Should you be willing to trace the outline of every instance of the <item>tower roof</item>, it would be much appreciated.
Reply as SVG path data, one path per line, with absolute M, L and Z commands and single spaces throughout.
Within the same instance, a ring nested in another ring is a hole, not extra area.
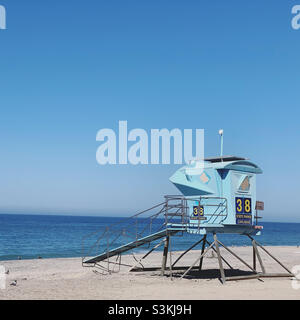
M 239 157 L 228 155 L 230 156 L 214 157 L 204 159 L 204 161 L 211 162 L 211 163 L 222 162 L 236 161 L 241 160 L 248 160 L 245 158 Z

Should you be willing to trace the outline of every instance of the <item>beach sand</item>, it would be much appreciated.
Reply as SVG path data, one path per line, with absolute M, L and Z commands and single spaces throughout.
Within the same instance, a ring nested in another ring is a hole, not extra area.
M 128 272 L 130 268 L 122 265 L 120 272 L 109 274 L 102 274 L 101 269 L 95 268 L 82 267 L 80 258 L 43 259 L 10 261 L 0 261 L 0 265 L 4 266 L 9 272 L 6 281 L 6 289 L 0 289 L 0 299 L 101 299 L 110 300 L 127 299 L 131 300 L 152 299 L 167 300 L 204 299 L 300 299 L 300 290 L 292 289 L 293 278 L 270 278 L 233 281 L 227 282 L 223 286 L 219 279 L 218 260 L 210 251 L 204 261 L 202 275 L 194 273 L 190 278 L 181 280 L 176 273 L 171 280 L 170 276 L 160 277 L 158 271 L 140 272 Z M 300 248 L 294 247 L 265 247 L 290 269 L 296 265 L 300 265 Z M 260 250 L 267 272 L 286 272 L 275 262 Z M 159 267 L 161 264 L 162 252 L 154 252 L 142 262 L 145 267 L 155 266 Z M 233 247 L 232 250 L 238 254 L 250 264 L 252 263 L 252 247 Z M 222 255 L 233 267 L 244 271 L 248 270 L 242 264 L 222 248 Z M 178 265 L 191 265 L 199 255 L 199 250 L 193 250 L 188 253 Z M 125 255 L 121 258 L 123 263 L 132 265 L 136 263 L 131 255 Z M 172 252 L 172 262 L 179 256 L 180 252 Z M 230 269 L 225 265 L 226 270 Z M 17 280 L 16 285 L 12 284 Z M 300 279 L 298 283 L 300 288 Z

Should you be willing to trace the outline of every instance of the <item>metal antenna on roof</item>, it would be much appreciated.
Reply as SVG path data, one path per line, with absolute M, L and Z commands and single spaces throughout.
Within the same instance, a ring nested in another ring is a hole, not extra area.
M 221 129 L 220 128 L 219 133 L 221 140 L 221 147 L 220 156 L 223 163 L 223 135 L 224 131 L 225 130 Z

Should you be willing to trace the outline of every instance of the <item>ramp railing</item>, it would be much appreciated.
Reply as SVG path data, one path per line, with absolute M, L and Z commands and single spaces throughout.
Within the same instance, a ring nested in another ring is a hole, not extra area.
M 148 241 L 141 245 L 138 240 L 167 229 L 167 224 L 177 220 L 181 222 L 184 221 L 182 217 L 185 213 L 180 201 L 178 204 L 170 204 L 167 200 L 150 208 L 142 211 L 128 218 L 121 218 L 119 222 L 103 227 L 96 231 L 89 234 L 82 239 L 82 251 L 83 263 L 87 260 L 88 257 L 95 256 L 106 252 L 109 257 L 109 252 L 114 249 L 124 246 L 135 241 L 138 247 L 149 245 Z M 180 216 L 177 212 L 181 212 Z
M 165 201 L 150 208 L 142 211 L 130 217 L 124 218 L 120 218 L 119 222 L 113 223 L 87 235 L 82 241 L 82 263 L 89 263 L 94 260 L 90 258 L 99 256 L 99 260 L 109 259 L 112 255 L 119 255 L 124 252 L 140 247 L 150 246 L 150 242 L 154 241 L 164 236 L 169 232 L 173 232 L 173 235 L 182 235 L 186 231 L 190 224 L 190 217 L 188 201 L 195 200 L 201 204 L 202 197 L 187 198 L 183 196 L 165 196 Z M 209 219 L 215 219 L 221 216 L 222 220 L 227 215 L 224 212 L 224 206 L 227 212 L 227 204 L 220 200 L 216 209 L 215 214 L 210 215 Z

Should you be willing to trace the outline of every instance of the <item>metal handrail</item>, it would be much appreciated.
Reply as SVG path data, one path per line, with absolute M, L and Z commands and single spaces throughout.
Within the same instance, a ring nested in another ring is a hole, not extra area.
M 173 207 L 177 207 L 179 205 L 172 205 L 168 202 L 177 200 L 176 201 L 180 200 L 189 201 L 197 201 L 199 202 L 199 206 L 202 205 L 206 207 L 217 207 L 213 214 L 209 214 L 207 213 L 204 215 L 209 216 L 210 216 L 210 219 L 205 222 L 207 223 L 210 221 L 215 217 L 214 222 L 219 217 L 224 217 L 221 222 L 225 220 L 228 215 L 228 211 L 227 200 L 226 198 L 219 197 L 197 196 L 187 197 L 175 195 L 175 196 L 170 195 L 166 195 L 165 198 L 169 208 Z M 223 201 L 216 204 L 201 204 L 201 200 L 213 200 L 219 200 Z M 185 206 L 183 212 L 184 217 L 188 219 L 190 218 L 187 211 L 188 206 Z M 223 208 L 218 214 L 217 213 L 220 208 Z M 200 216 L 199 219 L 198 223 L 200 224 Z M 225 215 L 223 212 L 226 211 Z
M 218 217 L 224 217 L 221 222 L 225 220 L 228 214 L 227 202 L 227 198 L 201 196 L 195 197 L 186 197 L 179 195 L 168 195 L 164 197 L 165 201 L 148 209 L 141 211 L 134 215 L 123 219 L 117 223 L 113 223 L 103 229 L 87 234 L 82 240 L 82 261 L 96 249 L 102 248 L 102 252 L 107 252 L 112 249 L 115 243 L 123 237 L 131 237 L 136 241 L 146 235 L 150 235 L 154 232 L 158 232 L 165 228 L 174 221 L 175 218 L 180 219 L 183 230 L 187 228 L 190 222 L 188 201 L 199 201 L 199 205 L 201 205 L 201 201 L 209 199 L 210 200 L 222 200 L 217 204 L 203 204 L 203 206 L 217 207 L 213 214 L 204 214 L 211 217 L 206 222 L 206 223 L 210 221 L 215 217 L 215 222 Z M 85 241 L 90 237 L 95 236 L 99 234 L 95 242 L 85 254 L 84 250 Z M 155 222 L 160 217 L 164 218 L 164 222 L 155 231 L 153 228 Z M 154 213 L 144 217 L 155 209 L 159 210 Z M 200 218 L 199 220 L 199 228 L 200 226 Z M 217 211 L 222 208 L 220 212 Z
M 151 220 L 144 228 L 143 230 L 138 232 L 138 229 L 136 229 L 135 236 L 136 239 L 141 236 L 144 232 L 149 226 L 150 231 L 154 220 L 158 218 L 158 216 L 163 214 L 164 210 L 165 202 L 159 204 L 147 209 L 140 212 L 130 217 L 128 217 L 117 223 L 112 224 L 106 227 L 103 233 L 103 228 L 95 232 L 90 233 L 83 237 L 82 242 L 82 260 L 84 260 L 92 251 L 97 246 L 99 246 L 100 241 L 104 239 L 108 240 L 108 233 L 115 233 L 119 234 L 106 246 L 110 248 L 123 233 L 125 229 L 127 233 L 134 233 L 129 231 L 131 226 L 139 224 L 137 219 L 144 214 L 158 207 L 162 206 L 161 210 L 157 213 L 151 215 L 146 218 Z M 101 232 L 100 236 L 97 239 L 95 243 L 91 246 L 89 250 L 85 254 L 84 248 L 84 244 L 85 240 L 90 237 L 95 235 L 100 232 Z M 120 225 L 126 225 L 126 228 L 123 227 L 120 233 L 120 229 L 114 229 Z

